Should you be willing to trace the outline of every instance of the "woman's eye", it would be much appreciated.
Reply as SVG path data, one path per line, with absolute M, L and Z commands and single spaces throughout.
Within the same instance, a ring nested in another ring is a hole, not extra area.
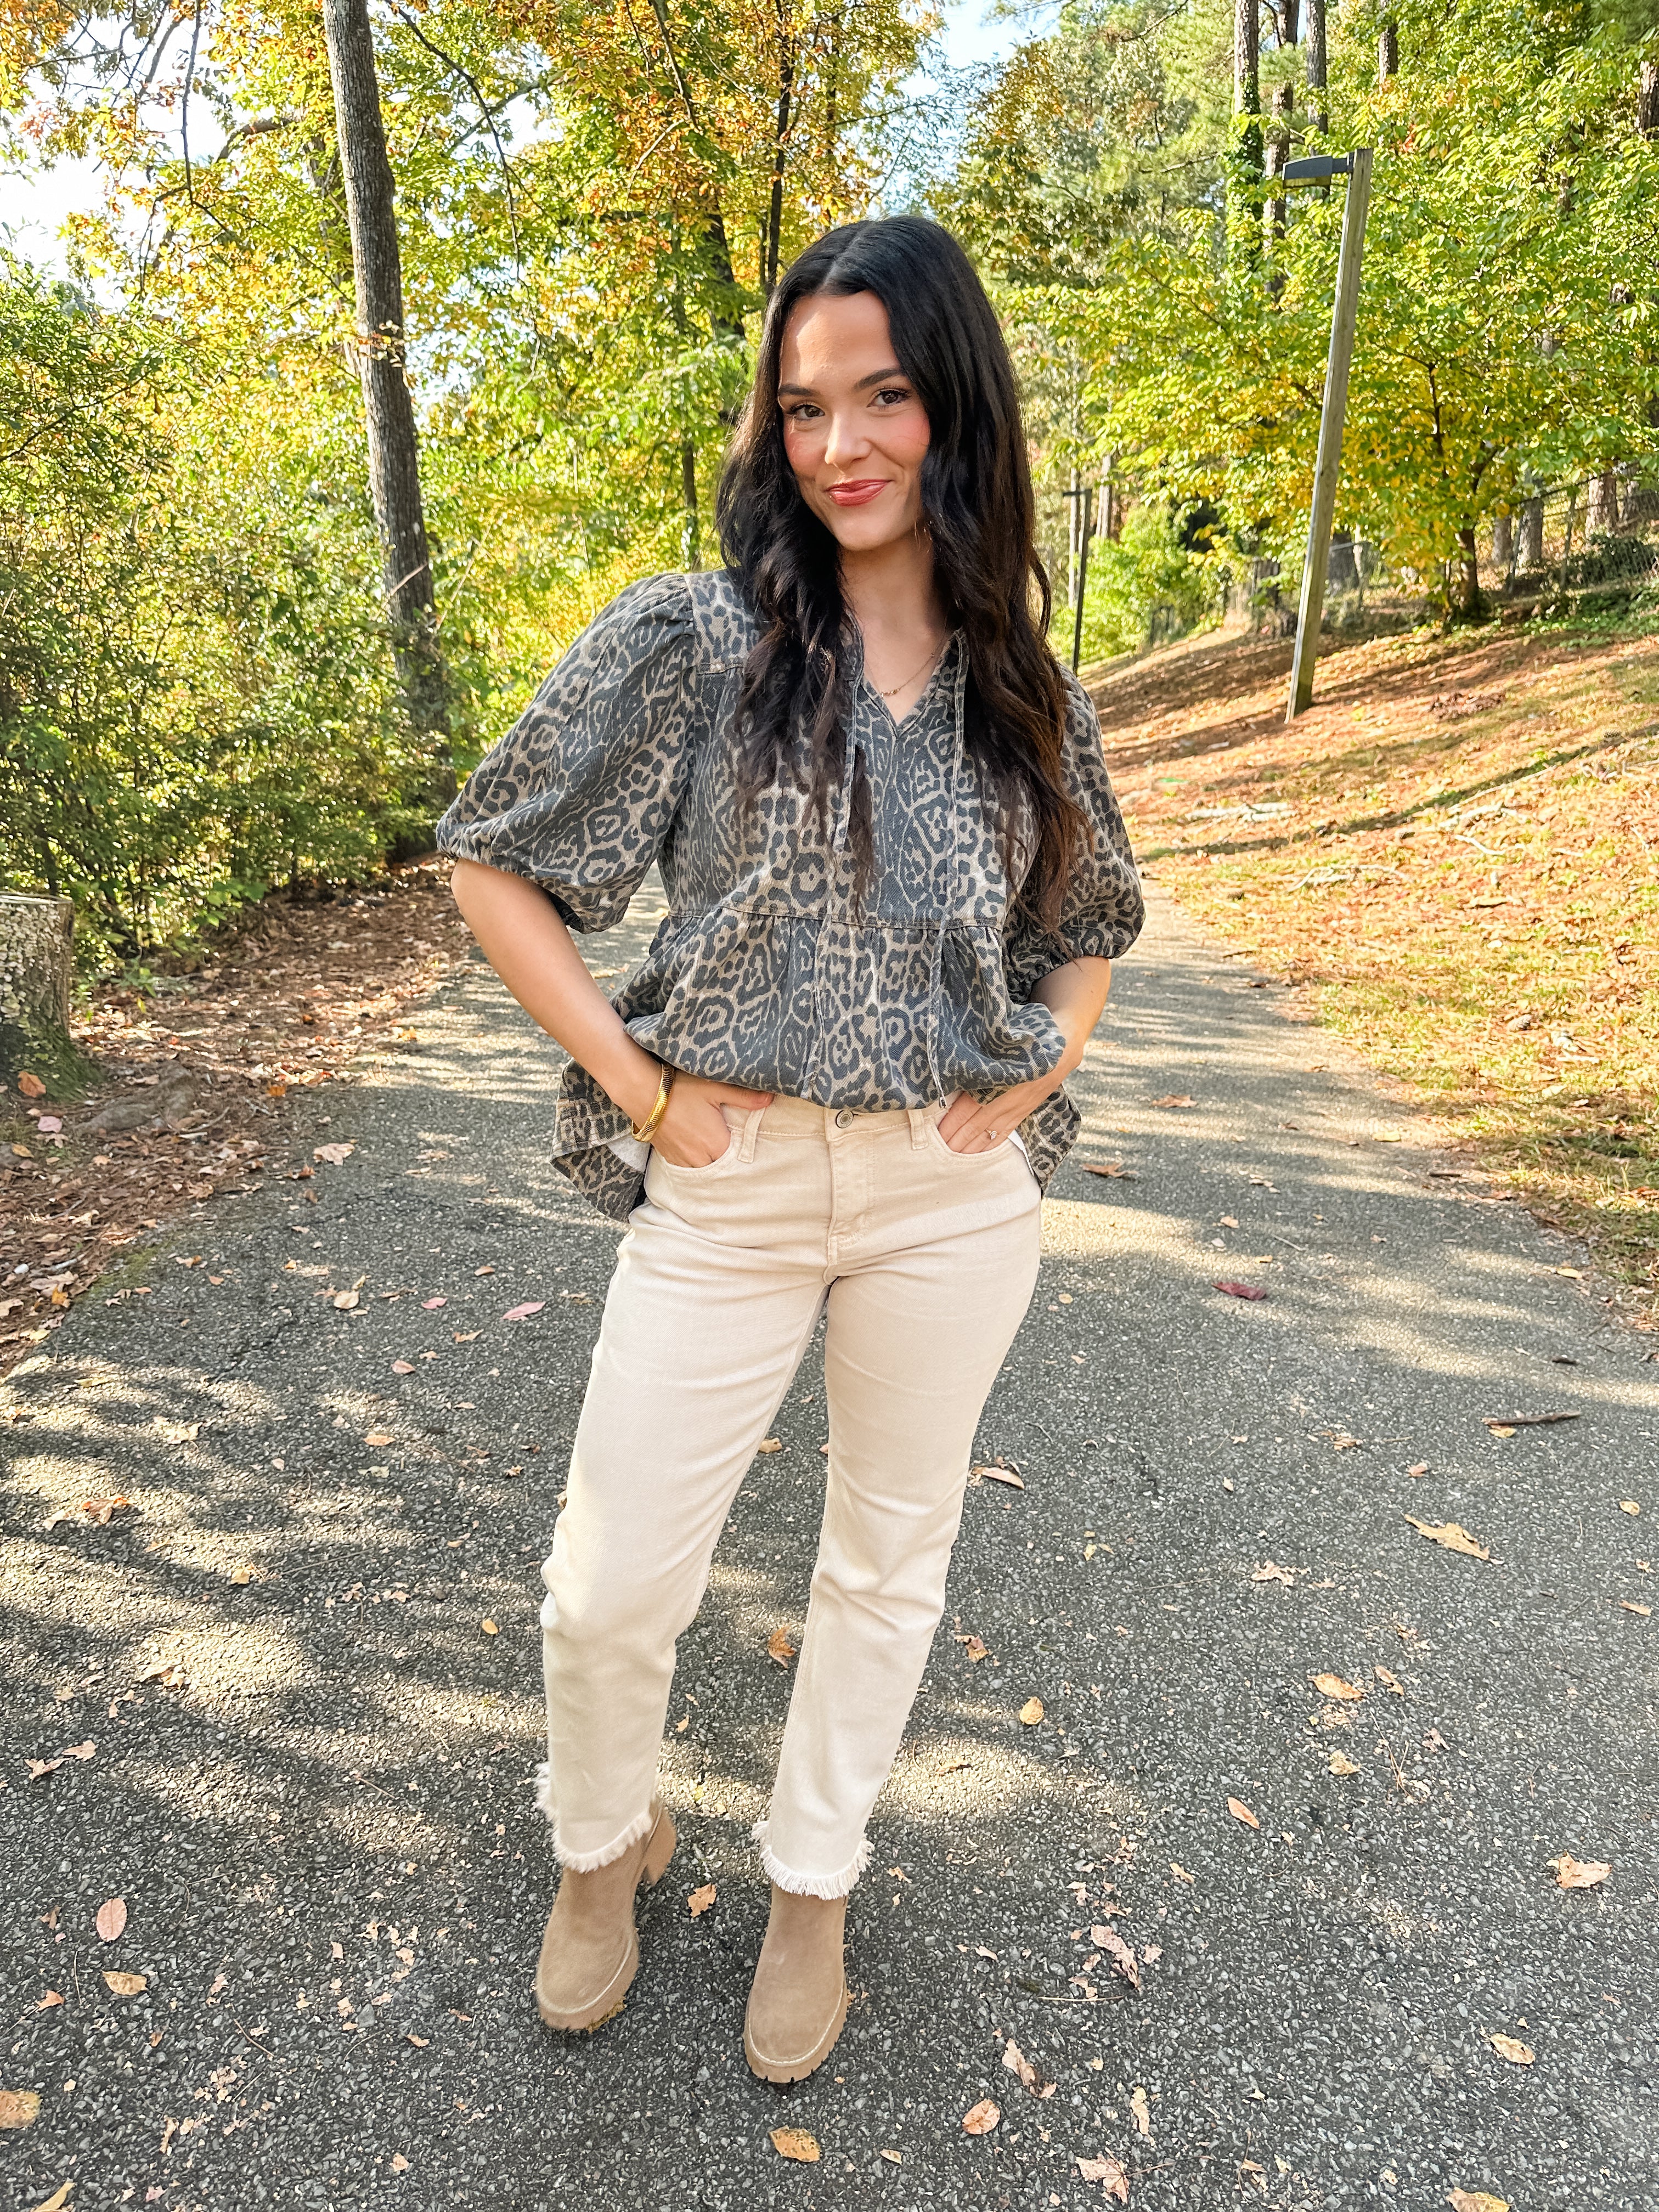
M 796 424 L 805 424 L 820 419 L 822 411 L 809 403 L 800 403 L 784 409 L 787 422 Z
M 888 406 L 903 404 L 911 399 L 912 394 L 904 387 L 888 387 L 881 390 L 875 395 L 877 404 Z

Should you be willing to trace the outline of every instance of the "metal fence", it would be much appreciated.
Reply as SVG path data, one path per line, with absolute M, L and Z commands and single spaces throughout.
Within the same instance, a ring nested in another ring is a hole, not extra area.
M 1520 500 L 1511 513 L 1490 517 L 1476 534 L 1480 586 L 1488 600 L 1522 607 L 1599 602 L 1659 589 L 1659 486 L 1632 468 L 1615 468 L 1590 477 L 1540 489 Z M 1325 602 L 1327 625 L 1343 629 L 1363 622 L 1371 594 L 1419 594 L 1438 581 L 1461 599 L 1462 580 L 1451 562 L 1440 580 L 1388 564 L 1380 548 L 1339 529 L 1330 545 Z M 1225 614 L 1267 632 L 1293 629 L 1299 575 L 1266 558 L 1252 561 L 1229 589 Z
M 1486 592 L 1520 603 L 1632 593 L 1659 585 L 1659 488 L 1643 482 L 1635 471 L 1615 468 L 1578 482 L 1537 491 L 1510 514 L 1495 516 L 1477 537 L 1481 586 Z

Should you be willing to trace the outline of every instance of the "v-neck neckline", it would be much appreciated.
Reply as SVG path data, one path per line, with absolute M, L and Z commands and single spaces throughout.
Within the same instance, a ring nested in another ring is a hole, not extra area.
M 953 630 L 948 635 L 927 680 L 902 718 L 895 715 L 889 703 L 869 678 L 864 664 L 861 640 L 860 659 L 860 680 L 886 718 L 896 735 L 902 735 L 927 702 L 939 683 L 960 635 L 959 630 Z

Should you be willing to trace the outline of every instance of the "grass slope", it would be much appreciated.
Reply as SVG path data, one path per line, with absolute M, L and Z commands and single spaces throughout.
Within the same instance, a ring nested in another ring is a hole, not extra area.
M 1584 1237 L 1649 1321 L 1659 1311 L 1659 636 L 1490 629 L 1375 638 L 1330 649 L 1320 664 L 1314 709 L 1285 726 L 1289 643 L 1223 635 L 1182 642 L 1104 678 L 1095 687 L 1109 759 L 1142 863 L 1191 913 L 1266 969 L 1307 988 L 1314 1012 L 1382 1068 L 1413 1085 L 1449 1135 L 1509 1181 L 1540 1216 Z

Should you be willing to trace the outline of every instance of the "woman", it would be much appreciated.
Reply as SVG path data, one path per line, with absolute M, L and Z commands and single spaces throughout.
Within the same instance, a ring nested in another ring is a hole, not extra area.
M 676 1835 L 653 1784 L 678 1635 L 697 1611 L 718 1530 L 825 1310 L 829 1481 L 811 1602 L 769 1814 L 755 1830 L 773 1895 L 744 2033 L 750 2067 L 776 2082 L 805 2077 L 826 2058 L 845 2021 L 845 1902 L 869 1856 L 864 1826 L 896 1752 L 940 1613 L 977 1419 L 1036 1283 L 1041 1193 L 1079 1121 L 1062 1090 L 1106 1002 L 1110 966 L 1139 928 L 1141 896 L 1086 696 L 1047 649 L 1048 586 L 1033 547 L 1033 501 L 1012 370 L 994 314 L 962 248 L 934 224 L 901 216 L 836 229 L 794 262 L 769 308 L 753 392 L 718 495 L 725 571 L 659 577 L 623 592 L 569 650 L 520 721 L 477 769 L 441 827 L 460 908 L 498 975 L 571 1058 L 558 1105 L 556 1163 L 607 1212 L 626 1222 L 544 1581 L 543 1618 L 550 1753 L 538 1792 L 562 1870 L 536 1971 L 541 2017 L 561 2030 L 591 2030 L 619 2011 L 637 1967 L 634 1895 L 664 1872 Z M 654 860 L 671 907 L 647 957 L 611 1003 L 592 982 L 568 933 L 617 922 Z

